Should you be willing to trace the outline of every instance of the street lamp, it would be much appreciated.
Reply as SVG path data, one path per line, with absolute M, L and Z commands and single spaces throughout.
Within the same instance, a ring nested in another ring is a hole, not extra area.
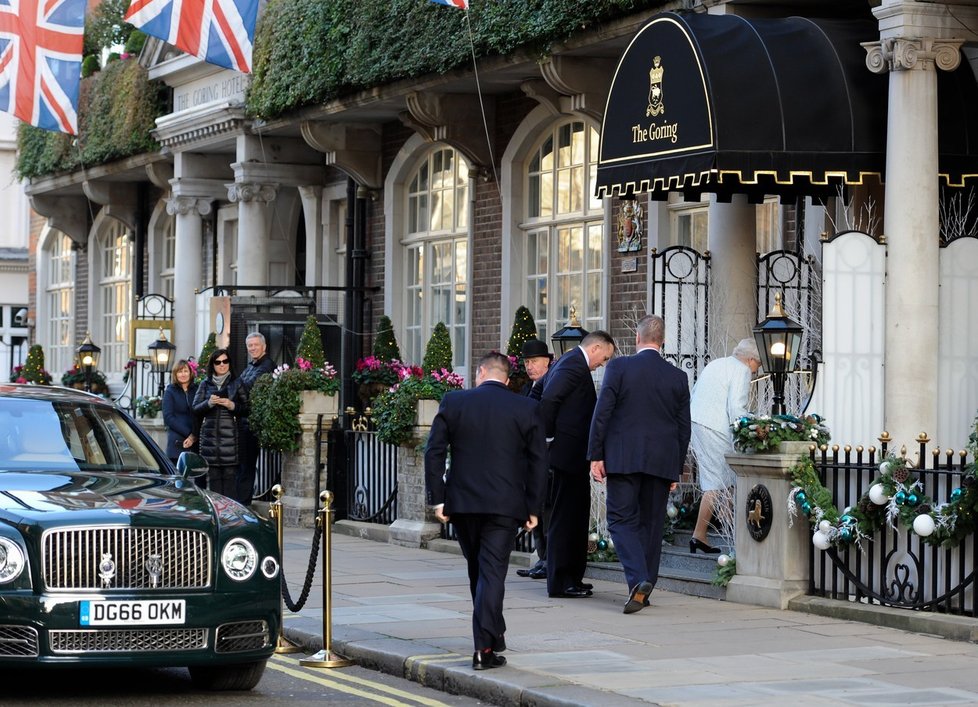
M 85 388 L 86 392 L 91 392 L 91 384 L 93 372 L 97 370 L 101 351 L 100 347 L 93 343 L 90 336 L 90 332 L 87 332 L 85 338 L 76 350 L 76 359 L 78 367 L 83 371 L 85 380 Z
M 577 318 L 576 308 L 571 305 L 570 312 L 570 322 L 553 334 L 551 338 L 555 352 L 559 352 L 558 356 L 563 354 L 579 345 L 589 332 L 583 328 Z
M 176 348 L 172 343 L 168 341 L 162 327 L 159 332 L 159 337 L 147 346 L 151 361 L 152 369 L 159 377 L 158 395 L 162 396 L 164 388 L 164 375 L 169 370 L 174 352 Z
M 803 326 L 786 316 L 783 309 L 781 293 L 776 293 L 774 304 L 766 319 L 753 328 L 753 332 L 764 370 L 771 375 L 774 395 L 772 409 L 772 415 L 785 414 L 784 393 L 787 373 L 794 367 L 803 332 Z

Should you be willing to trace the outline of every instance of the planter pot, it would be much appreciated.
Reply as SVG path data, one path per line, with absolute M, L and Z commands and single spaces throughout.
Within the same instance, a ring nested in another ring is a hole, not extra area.
M 334 395 L 330 395 L 317 391 L 300 391 L 300 414 L 311 414 L 316 415 L 320 414 L 336 416 L 338 412 L 338 398 Z
M 359 385 L 358 394 L 364 406 L 369 406 L 373 400 L 388 388 L 385 384 L 377 382 L 373 382 L 369 383 L 363 383 Z
M 784 441 L 779 443 L 776 453 L 795 456 L 808 456 L 812 442 L 806 441 Z
M 439 401 L 433 400 L 419 400 L 416 405 L 417 407 L 417 420 L 416 424 L 419 426 L 428 426 L 430 427 L 437 412 L 439 407 Z

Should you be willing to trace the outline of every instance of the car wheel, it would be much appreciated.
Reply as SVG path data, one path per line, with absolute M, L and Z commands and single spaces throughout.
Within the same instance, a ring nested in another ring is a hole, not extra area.
M 188 668 L 193 683 L 197 688 L 214 691 L 245 691 L 253 689 L 261 679 L 267 660 L 245 663 L 215 666 L 192 666 Z

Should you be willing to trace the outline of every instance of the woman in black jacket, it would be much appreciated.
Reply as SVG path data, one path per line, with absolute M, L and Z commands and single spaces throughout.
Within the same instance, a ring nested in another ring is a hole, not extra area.
M 197 388 L 190 366 L 186 360 L 180 359 L 173 367 L 171 373 L 171 383 L 165 388 L 162 404 L 163 419 L 167 429 L 167 438 L 166 455 L 175 463 L 182 451 L 190 451 L 195 447 L 196 439 L 194 435 L 195 422 L 193 404 Z
M 206 378 L 200 383 L 193 403 L 194 411 L 200 421 L 198 438 L 200 453 L 208 462 L 208 489 L 235 498 L 235 474 L 239 463 L 238 442 L 239 429 L 238 418 L 247 415 L 248 401 L 246 387 L 235 377 L 231 367 L 230 358 L 227 348 L 215 350 L 209 359 Z

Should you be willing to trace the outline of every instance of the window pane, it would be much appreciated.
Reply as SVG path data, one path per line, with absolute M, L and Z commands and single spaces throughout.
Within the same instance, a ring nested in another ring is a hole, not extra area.
M 528 185 L 528 217 L 533 218 L 541 216 L 541 192 L 540 175 L 530 175 Z
M 540 155 L 540 169 L 544 172 L 550 171 L 554 168 L 553 151 L 553 137 L 548 137 L 541 146 Z
M 553 205 L 554 201 L 553 186 L 554 175 L 550 172 L 547 172 L 540 175 L 540 207 L 538 215 L 543 218 L 549 218 L 553 216 Z

